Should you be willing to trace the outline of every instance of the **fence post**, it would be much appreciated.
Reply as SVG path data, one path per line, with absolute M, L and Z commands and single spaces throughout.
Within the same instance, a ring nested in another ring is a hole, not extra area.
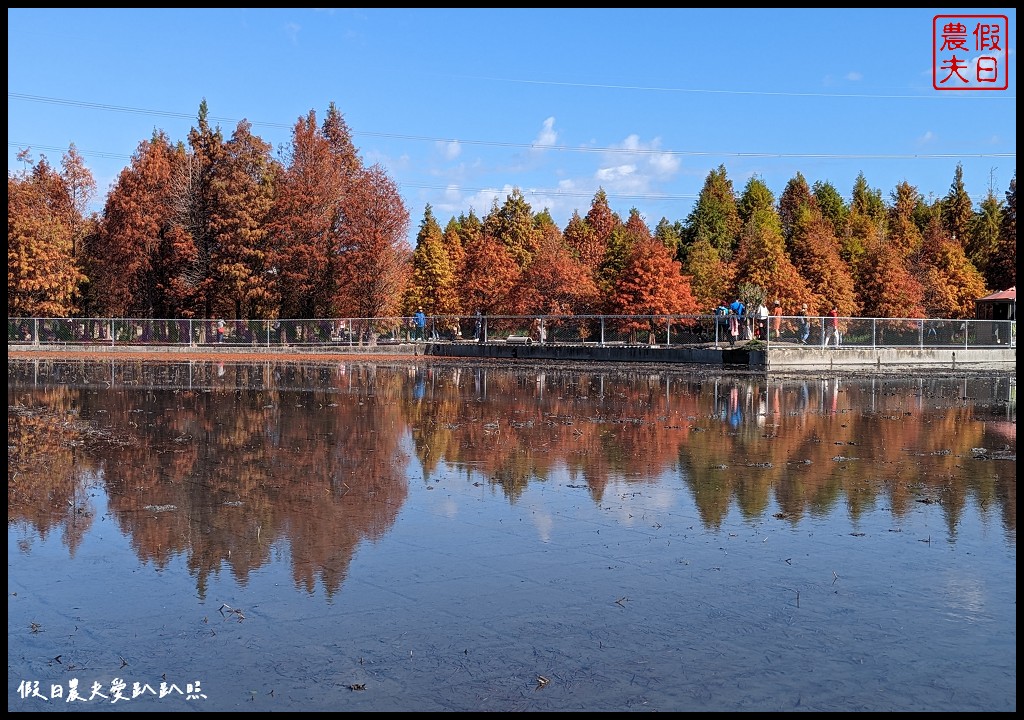
M 604 316 L 601 316 L 600 321 L 600 343 L 602 347 L 605 343 L 605 320 Z

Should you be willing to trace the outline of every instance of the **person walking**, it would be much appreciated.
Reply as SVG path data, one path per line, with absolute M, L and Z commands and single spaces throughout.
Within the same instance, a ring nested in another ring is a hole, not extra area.
M 779 340 L 781 339 L 781 328 L 783 312 L 780 301 L 775 299 L 772 314 L 772 331 L 770 339 Z
M 422 307 L 418 307 L 414 315 L 414 340 L 425 340 L 425 335 L 426 317 Z
M 824 345 L 827 347 L 830 339 L 834 339 L 834 347 L 839 348 L 841 344 L 841 334 L 837 308 L 834 302 L 827 316 L 827 332 Z
M 534 322 L 534 331 L 539 344 L 545 344 L 547 332 L 545 322 L 543 318 L 537 317 Z
M 723 302 L 716 307 L 714 312 L 716 319 L 716 328 L 715 337 L 716 345 L 723 338 L 729 336 L 729 322 L 728 317 L 730 313 L 727 303 Z
M 760 340 L 765 340 L 767 335 L 769 312 L 767 307 L 762 300 L 758 306 L 756 313 L 756 320 L 757 324 L 756 329 L 756 338 Z
M 734 346 L 736 341 L 740 335 L 740 317 L 734 311 L 730 309 L 728 319 L 728 335 L 730 346 Z
M 808 341 L 810 333 L 810 322 L 808 306 L 806 303 L 803 303 L 799 315 L 799 339 L 800 343 L 806 345 Z
M 745 305 L 737 295 L 735 300 L 731 303 L 729 307 L 732 313 L 734 313 L 738 318 L 738 322 L 740 325 L 741 331 L 744 327 L 744 323 L 746 322 L 745 313 Z

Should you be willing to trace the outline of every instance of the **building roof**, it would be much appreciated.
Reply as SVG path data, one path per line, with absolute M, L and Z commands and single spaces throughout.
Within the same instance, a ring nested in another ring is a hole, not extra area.
M 979 301 L 1016 301 L 1016 290 L 1015 286 L 1005 290 L 996 292 L 979 299 Z

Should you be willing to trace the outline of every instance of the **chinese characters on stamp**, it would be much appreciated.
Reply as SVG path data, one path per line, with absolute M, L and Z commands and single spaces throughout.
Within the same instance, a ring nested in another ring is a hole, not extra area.
M 937 90 L 1006 90 L 1008 86 L 1008 17 L 1004 15 L 936 15 L 933 19 L 933 87 Z

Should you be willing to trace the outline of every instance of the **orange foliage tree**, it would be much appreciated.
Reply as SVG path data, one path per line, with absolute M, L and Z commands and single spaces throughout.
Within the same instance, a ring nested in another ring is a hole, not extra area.
M 975 313 L 975 300 L 987 294 L 983 276 L 968 259 L 961 244 L 952 239 L 944 222 L 935 216 L 926 231 L 920 261 L 920 275 L 924 290 L 924 305 L 929 316 L 954 318 L 973 318 Z
M 511 256 L 520 268 L 524 268 L 529 264 L 537 245 L 539 233 L 535 225 L 531 206 L 527 202 L 519 188 L 514 188 L 500 207 L 495 197 L 491 212 L 483 219 L 483 231 L 504 244 Z
M 8 316 L 64 317 L 73 314 L 79 286 L 85 279 L 74 257 L 74 238 L 77 224 L 72 200 L 62 179 L 42 157 L 30 173 L 8 177 Z
M 891 318 L 911 318 L 925 316 L 924 291 L 921 282 L 917 279 L 901 253 L 894 251 L 886 242 L 877 242 L 864 254 L 859 271 L 859 283 L 857 287 L 862 315 L 868 317 Z M 846 315 L 841 308 L 840 315 Z
M 859 312 L 852 273 L 840 254 L 840 243 L 833 233 L 833 227 L 814 206 L 805 206 L 795 215 L 790 243 L 790 254 L 795 268 L 806 281 L 813 298 L 808 301 L 810 315 L 825 315 L 833 303 L 839 308 L 844 308 L 850 316 Z M 800 305 L 791 301 L 784 308 L 784 314 L 795 315 Z
M 594 234 L 595 241 L 603 254 L 603 250 L 609 241 L 612 231 L 621 224 L 621 219 L 610 208 L 607 196 L 603 188 L 599 188 L 592 200 L 591 205 L 585 217 L 586 222 Z
M 767 301 L 778 299 L 788 307 L 798 307 L 801 303 L 814 301 L 812 293 L 785 251 L 778 214 L 769 206 L 756 209 L 746 224 L 734 262 L 737 285 L 742 284 L 754 285 L 764 289 Z M 854 308 L 842 308 L 852 315 Z
M 272 160 L 270 145 L 252 134 L 250 123 L 243 121 L 238 124 L 232 137 L 223 147 L 219 162 L 214 166 L 211 176 L 209 226 L 215 239 L 211 260 L 211 276 L 214 282 L 210 294 L 212 312 L 238 318 L 268 318 L 276 315 L 278 299 L 272 290 L 271 261 L 268 228 L 280 166 Z
M 423 307 L 427 315 L 456 314 L 461 312 L 456 285 L 456 266 L 449 255 L 444 236 L 429 204 L 426 205 L 412 257 L 412 273 L 406 294 L 403 313 L 411 316 L 418 307 Z M 458 242 L 457 234 L 453 233 L 453 241 Z
M 506 246 L 496 239 L 481 231 L 471 238 L 465 247 L 465 260 L 460 284 L 463 308 L 468 312 L 480 312 L 491 315 L 500 314 L 519 314 L 522 309 L 521 299 L 516 292 L 522 270 Z

